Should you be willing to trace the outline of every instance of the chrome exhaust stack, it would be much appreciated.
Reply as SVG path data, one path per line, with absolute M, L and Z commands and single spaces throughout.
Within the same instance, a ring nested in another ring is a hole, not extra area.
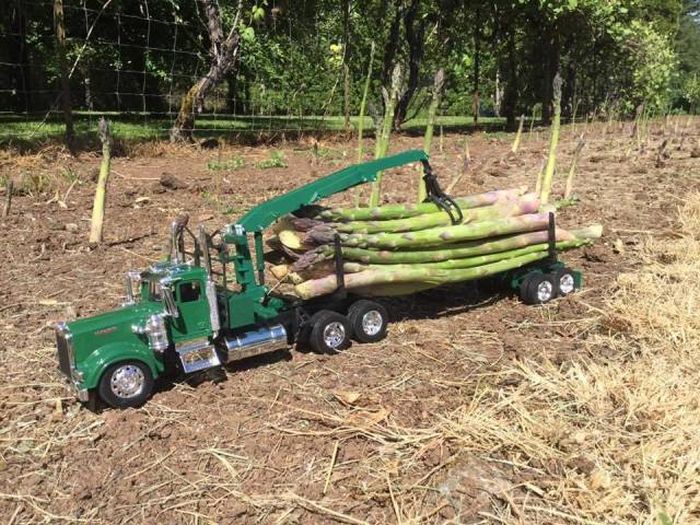
M 226 362 L 230 362 L 265 353 L 288 348 L 288 342 L 287 331 L 283 325 L 280 324 L 245 332 L 232 338 L 224 338 L 226 350 Z

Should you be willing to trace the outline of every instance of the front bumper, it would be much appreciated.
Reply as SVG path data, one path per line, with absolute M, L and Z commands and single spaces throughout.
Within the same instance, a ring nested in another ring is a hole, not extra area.
M 59 369 L 69 382 L 76 396 L 80 401 L 85 402 L 89 400 L 89 391 L 82 386 L 83 380 L 83 374 L 77 368 L 75 364 L 72 334 L 65 323 L 61 322 L 56 325 L 56 337 L 58 364 Z

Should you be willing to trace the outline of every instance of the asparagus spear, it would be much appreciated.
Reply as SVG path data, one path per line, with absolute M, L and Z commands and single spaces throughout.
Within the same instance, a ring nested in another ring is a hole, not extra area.
M 363 234 L 339 234 L 340 241 L 345 246 L 368 248 L 385 248 L 392 249 L 425 247 L 470 240 L 481 239 L 519 232 L 537 231 L 545 229 L 548 224 L 548 214 L 528 214 L 520 216 L 460 225 L 435 228 L 415 232 L 395 233 Z M 333 236 L 322 233 L 317 235 L 309 235 L 307 239 L 321 245 L 332 241 Z
M 545 230 L 506 236 L 493 239 L 487 239 L 458 244 L 452 244 L 444 248 L 408 251 L 383 251 L 349 247 L 342 247 L 342 255 L 345 260 L 357 261 L 370 264 L 411 264 L 442 261 L 453 259 L 506 251 L 521 247 L 548 241 L 548 234 Z M 599 238 L 602 234 L 602 226 L 597 223 L 586 228 L 569 231 L 560 228 L 556 230 L 556 241 L 577 240 L 591 240 Z M 333 246 L 324 245 L 303 255 L 294 265 L 299 269 L 333 256 L 334 252 Z
M 385 220 L 412 217 L 426 213 L 435 213 L 443 210 L 430 201 L 418 204 L 390 204 L 378 207 L 368 208 L 336 208 L 323 210 L 317 214 L 317 218 L 326 220 L 341 221 L 345 222 L 355 220 Z M 463 209 L 475 208 L 490 205 L 506 198 L 514 198 L 524 194 L 526 190 L 525 188 L 514 188 L 505 190 L 497 190 L 485 193 L 455 199 L 456 203 Z
M 346 275 L 345 280 L 345 288 L 352 289 L 371 287 L 396 283 L 422 283 L 436 285 L 471 280 L 518 268 L 546 257 L 547 251 L 523 255 L 476 267 L 460 269 L 439 269 L 416 266 L 385 269 L 379 268 Z M 337 288 L 337 280 L 335 275 L 330 275 L 320 279 L 310 280 L 295 286 L 295 292 L 302 299 L 309 299 L 331 293 Z
M 314 226 L 309 219 L 291 219 L 292 224 L 299 230 L 305 230 L 313 232 L 368 233 L 392 233 L 423 230 L 436 227 L 451 225 L 451 217 L 445 213 L 428 213 L 409 218 L 378 221 L 352 221 L 344 223 L 329 223 L 317 222 Z M 539 205 L 538 197 L 533 192 L 523 196 L 516 200 L 509 199 L 492 205 L 471 209 L 464 209 L 462 224 L 511 216 L 517 216 L 537 212 Z

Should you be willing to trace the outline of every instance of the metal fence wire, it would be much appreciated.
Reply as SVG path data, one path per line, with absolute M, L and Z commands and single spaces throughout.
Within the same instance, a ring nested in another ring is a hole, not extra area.
M 66 37 L 65 44 L 69 78 L 69 95 L 77 130 L 94 129 L 100 115 L 109 115 L 112 120 L 143 124 L 143 136 L 165 137 L 177 116 L 182 97 L 208 68 L 206 26 L 195 0 L 176 0 L 153 2 L 147 0 L 5 0 L 0 7 L 0 120 L 3 124 L 0 139 L 9 137 L 28 138 L 54 130 L 61 133 L 62 106 L 60 100 L 63 95 L 57 51 L 54 10 L 57 1 L 62 4 Z M 219 84 L 208 97 L 197 121 L 197 132 L 239 132 L 267 130 L 278 132 L 325 129 L 333 124 L 327 116 L 305 115 L 301 109 L 290 106 L 285 114 L 273 113 L 249 96 L 242 98 L 236 90 L 235 77 Z M 248 65 L 248 75 L 257 78 L 254 66 Z M 294 96 L 303 99 L 302 93 Z

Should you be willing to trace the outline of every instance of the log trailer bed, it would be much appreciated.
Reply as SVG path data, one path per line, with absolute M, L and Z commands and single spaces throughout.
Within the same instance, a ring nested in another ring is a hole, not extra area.
M 296 344 L 308 346 L 319 352 L 334 352 L 346 348 L 352 339 L 360 343 L 376 342 L 387 336 L 388 312 L 382 303 L 351 295 L 344 287 L 343 259 L 339 239 L 335 240 L 335 269 L 338 286 L 332 294 L 306 301 L 278 294 L 265 284 L 263 242 L 263 232 L 279 218 L 360 184 L 374 181 L 381 171 L 416 162 L 422 163 L 429 199 L 449 214 L 453 224 L 461 221 L 461 209 L 440 189 L 424 151 L 410 150 L 399 154 L 346 168 L 256 206 L 235 223 L 209 235 L 201 225 L 195 234 L 188 228 L 186 220 L 175 221 L 172 226 L 172 253 L 169 260 L 157 263 L 142 271 L 128 271 L 126 278 L 126 299 L 120 308 L 99 315 L 58 323 L 56 329 L 58 364 L 80 401 L 94 403 L 98 398 L 114 408 L 138 407 L 152 395 L 156 379 L 174 374 L 190 374 L 256 355 L 289 348 Z M 499 275 L 505 284 L 517 292 L 527 304 L 540 304 L 570 293 L 581 286 L 581 274 L 568 268 L 558 260 L 555 242 L 554 214 L 550 214 L 548 258 Z M 186 252 L 185 239 L 193 240 L 193 251 Z M 232 276 L 236 286 L 228 286 Z

